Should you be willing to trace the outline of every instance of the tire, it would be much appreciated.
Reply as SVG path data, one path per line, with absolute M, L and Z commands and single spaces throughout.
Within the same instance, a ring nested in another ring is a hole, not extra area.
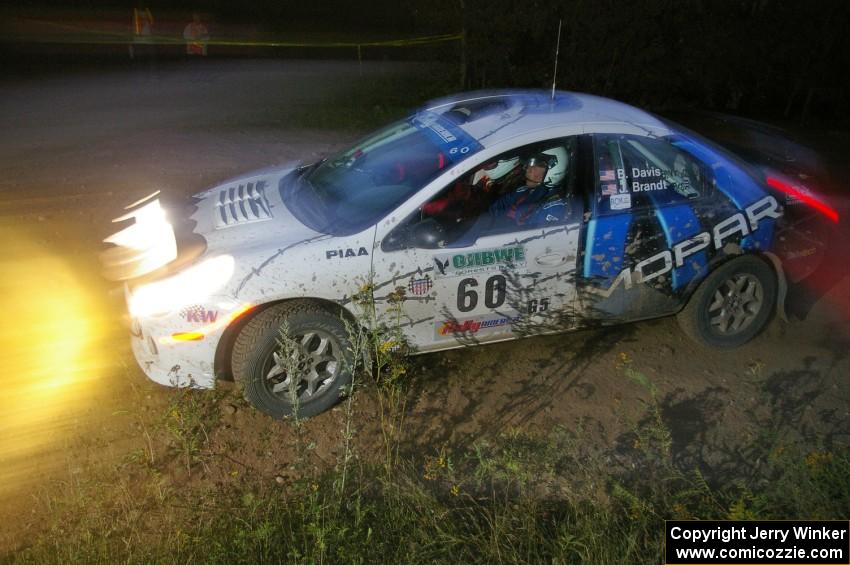
M 312 302 L 299 300 L 275 305 L 260 312 L 243 327 L 235 341 L 231 360 L 234 379 L 241 385 L 245 399 L 257 409 L 275 418 L 282 418 L 295 415 L 300 418 L 312 417 L 329 409 L 340 399 L 345 388 L 351 381 L 352 354 L 348 332 L 340 315 Z M 278 342 L 283 327 L 293 339 L 292 346 L 298 348 L 287 361 Z M 287 367 L 297 363 L 302 367 L 294 392 L 290 387 L 293 383 L 287 374 Z M 293 391 L 298 400 L 293 404 Z
M 776 307 L 777 281 L 775 273 L 765 261 L 753 256 L 744 256 L 726 263 L 713 272 L 703 281 L 686 306 L 677 316 L 678 322 L 686 334 L 697 342 L 707 347 L 720 348 L 735 348 L 749 341 L 763 329 L 770 319 Z

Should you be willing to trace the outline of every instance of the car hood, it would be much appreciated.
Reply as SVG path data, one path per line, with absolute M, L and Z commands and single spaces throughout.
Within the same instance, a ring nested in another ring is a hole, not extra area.
M 294 165 L 280 168 L 262 170 L 229 180 L 194 196 L 194 210 L 190 217 L 194 222 L 193 232 L 205 239 L 208 252 L 220 252 L 236 248 L 266 245 L 282 246 L 322 235 L 297 220 L 282 201 L 279 186 L 281 179 L 293 170 Z

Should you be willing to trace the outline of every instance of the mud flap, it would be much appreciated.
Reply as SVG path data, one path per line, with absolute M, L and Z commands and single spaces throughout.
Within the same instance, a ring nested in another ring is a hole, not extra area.
M 785 309 L 789 317 L 800 320 L 805 320 L 815 304 L 834 288 L 837 284 L 850 274 L 850 270 L 847 266 L 847 259 L 834 262 L 825 261 L 813 272 L 802 280 L 796 283 L 789 284 L 787 294 Z

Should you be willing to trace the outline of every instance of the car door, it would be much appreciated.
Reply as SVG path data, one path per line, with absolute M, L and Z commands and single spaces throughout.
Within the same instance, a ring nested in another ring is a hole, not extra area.
M 537 143 L 504 153 L 466 172 L 383 235 L 380 228 L 373 259 L 376 311 L 388 321 L 396 315 L 407 338 L 420 352 L 562 330 L 574 325 L 573 315 L 577 253 L 585 201 L 578 190 L 578 138 L 572 137 Z M 546 173 L 560 165 L 564 173 L 543 192 L 547 196 L 534 203 L 516 198 L 514 189 L 522 189 L 526 182 L 524 165 L 533 155 L 542 155 L 555 164 Z
M 676 312 L 682 305 L 684 291 L 707 274 L 707 243 L 699 238 L 705 227 L 703 219 L 712 216 L 715 204 L 705 197 L 709 187 L 707 170 L 699 161 L 665 140 L 643 136 L 622 134 L 596 134 L 592 136 L 594 155 L 594 191 L 592 212 L 583 246 L 582 276 L 579 283 L 583 316 L 590 320 L 612 323 L 658 316 Z M 689 241 L 696 238 L 674 257 L 671 251 L 674 245 Z

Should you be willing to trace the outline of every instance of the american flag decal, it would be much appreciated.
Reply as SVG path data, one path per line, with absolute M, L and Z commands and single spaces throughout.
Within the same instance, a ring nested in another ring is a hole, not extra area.
M 412 295 L 421 296 L 425 295 L 429 293 L 433 285 L 432 281 L 429 275 L 424 275 L 426 277 L 417 279 L 412 277 L 411 278 L 408 284 L 408 290 Z

